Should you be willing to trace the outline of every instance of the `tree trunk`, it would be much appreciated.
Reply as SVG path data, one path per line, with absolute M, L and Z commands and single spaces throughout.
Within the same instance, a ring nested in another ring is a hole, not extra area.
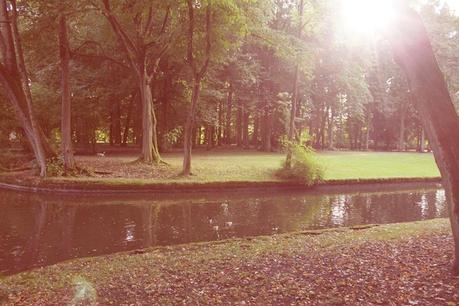
M 295 120 L 297 113 L 298 104 L 299 96 L 299 64 L 297 63 L 295 67 L 293 89 L 293 96 L 288 133 L 288 138 L 291 143 L 293 143 L 295 139 Z M 304 27 L 303 22 L 304 0 L 300 0 L 298 8 L 299 16 L 299 21 L 297 33 L 297 37 L 300 41 L 301 39 L 303 27 Z M 292 154 L 292 149 L 290 145 L 287 149 L 286 164 L 285 164 L 287 168 L 291 168 Z M 296 62 L 299 62 L 298 58 Z
M 4 21 L 0 23 L 0 40 L 2 41 L 1 56 L 3 62 L 0 66 L 0 82 L 3 86 L 6 92 L 7 97 L 12 106 L 30 144 L 40 168 L 40 176 L 46 176 L 46 170 L 47 151 L 44 149 L 49 147 L 42 142 L 46 140 L 40 132 L 41 130 L 36 121 L 32 106 L 32 98 L 28 82 L 27 71 L 26 71 L 22 47 L 17 26 L 17 17 L 16 2 L 12 0 L 12 18 L 9 17 L 6 0 L 0 0 L 0 19 Z
M 262 151 L 267 152 L 271 152 L 272 150 L 271 136 L 272 132 L 272 118 L 271 120 L 272 115 L 267 112 L 264 115 L 263 120 L 262 131 L 261 135 L 262 139 Z
M 182 174 L 186 176 L 191 175 L 191 157 L 192 151 L 193 135 L 195 116 L 199 99 L 201 87 L 200 80 L 195 79 L 194 82 L 192 91 L 191 106 L 190 110 L 189 110 L 185 126 L 184 147 L 184 152 L 183 169 Z
M 404 151 L 406 150 L 405 135 L 405 123 L 406 113 L 406 109 L 405 105 L 403 105 L 401 106 L 400 117 L 400 124 L 399 139 L 398 150 L 400 151 Z
M 125 124 L 123 133 L 122 144 L 124 146 L 128 145 L 127 144 L 129 133 L 131 123 L 131 119 L 134 107 L 134 103 L 137 97 L 133 96 L 129 104 L 127 115 L 125 120 Z
M 148 163 L 154 163 L 158 164 L 161 160 L 161 158 L 158 150 L 158 146 L 156 128 L 157 122 L 153 105 L 153 100 L 151 86 L 148 77 L 144 68 L 139 76 L 140 94 L 142 110 L 142 138 L 141 161 Z
M 455 245 L 455 253 L 454 272 L 459 273 L 459 137 L 459 121 L 443 75 L 436 60 L 428 35 L 420 16 L 406 4 L 402 4 L 400 9 L 399 24 L 393 29 L 397 29 L 390 37 L 393 51 L 396 61 L 402 68 L 406 75 L 409 82 L 409 87 L 414 99 L 414 104 L 417 109 L 433 150 L 436 162 L 441 173 L 449 207 L 450 218 Z
M 61 66 L 61 91 L 62 97 L 61 122 L 62 142 L 61 147 L 64 163 L 64 172 L 66 173 L 71 170 L 75 169 L 76 165 L 73 153 L 73 151 L 71 121 L 71 101 L 70 78 L 70 48 L 69 43 L 67 23 L 65 15 L 62 13 L 59 18 L 59 42 Z
M 121 131 L 121 108 L 120 101 L 114 101 L 116 102 L 111 102 L 112 104 L 110 120 L 110 141 L 111 145 L 117 145 L 121 144 L 122 140 Z
M 239 105 L 237 109 L 236 126 L 236 141 L 237 147 L 241 147 L 242 145 L 242 125 L 243 109 L 241 105 Z
M 242 125 L 242 144 L 244 148 L 248 148 L 249 146 L 249 124 L 250 116 L 248 112 L 246 111 L 245 111 L 243 116 Z
M 332 110 L 330 110 L 330 115 L 328 123 L 328 139 L 329 137 L 328 148 L 329 150 L 333 150 L 335 149 L 334 146 L 334 114 Z
M 260 123 L 260 119 L 258 115 L 257 115 L 253 118 L 254 122 L 254 127 L 252 137 L 252 145 L 256 146 L 254 147 L 257 148 L 258 148 L 259 141 L 258 137 L 259 138 Z
M 231 83 L 230 83 L 228 91 L 227 101 L 226 118 L 225 129 L 224 134 L 225 143 L 227 144 L 231 144 L 231 124 L 232 114 L 233 94 L 233 87 Z
M 425 133 L 423 128 L 421 128 L 420 134 L 421 132 L 420 141 L 420 152 L 424 153 L 425 151 L 425 142 L 426 144 L 425 137 Z
M 222 128 L 224 123 L 223 122 L 223 101 L 221 101 L 219 102 L 218 113 L 218 120 L 217 139 L 217 144 L 219 147 L 222 143 L 222 138 L 223 128 Z

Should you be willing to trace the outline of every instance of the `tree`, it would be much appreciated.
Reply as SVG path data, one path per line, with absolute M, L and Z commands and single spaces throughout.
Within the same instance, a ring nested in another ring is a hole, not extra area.
M 61 126 L 62 141 L 61 146 L 64 164 L 64 172 L 75 169 L 76 165 L 73 153 L 71 120 L 71 95 L 69 79 L 70 77 L 70 48 L 68 34 L 67 20 L 65 12 L 61 11 L 59 15 L 59 43 L 61 66 L 61 93 L 62 97 Z
M 0 0 L 0 31 L 0 50 L 2 57 L 2 63 L 0 63 L 0 82 L 4 88 L 9 101 L 15 111 L 18 120 L 27 137 L 40 168 L 40 176 L 46 176 L 47 166 L 47 158 L 54 154 L 48 144 L 37 122 L 33 108 L 32 97 L 29 80 L 24 58 L 24 53 L 18 27 L 18 12 L 15 0 L 11 0 L 9 4 L 6 0 Z
M 195 28 L 195 7 L 192 0 L 187 0 L 188 16 L 187 47 L 187 62 L 191 68 L 192 78 L 192 85 L 191 104 L 186 121 L 184 129 L 184 154 L 182 174 L 186 176 L 191 175 L 191 161 L 192 139 L 196 113 L 200 96 L 201 88 L 201 82 L 207 71 L 211 57 L 211 49 L 212 45 L 211 38 L 212 14 L 212 1 L 208 0 L 206 8 L 205 27 L 205 38 L 206 44 L 204 53 L 205 53 L 201 67 L 200 68 L 196 62 L 194 46 Z
M 149 4 L 145 6 L 143 0 L 137 3 L 131 2 L 125 5 L 122 9 L 124 14 L 131 13 L 127 15 L 133 19 L 128 26 L 124 25 L 114 11 L 109 0 L 102 0 L 102 12 L 110 24 L 128 60 L 130 67 L 134 71 L 140 92 L 140 97 L 142 108 L 142 150 L 140 160 L 147 163 L 161 163 L 161 158 L 158 147 L 157 126 L 157 121 L 156 114 L 153 103 L 153 96 L 151 84 L 156 76 L 159 63 L 162 58 L 170 47 L 171 37 L 170 25 L 172 17 L 172 6 L 168 3 L 161 3 Z
M 296 63 L 295 68 L 293 86 L 293 93 L 291 110 L 289 126 L 288 131 L 288 138 L 290 142 L 293 142 L 295 137 L 295 118 L 296 118 L 299 99 L 299 86 L 300 68 L 299 63 Z M 297 35 L 297 39 L 301 40 L 304 24 L 303 26 L 304 4 L 304 0 L 300 0 L 298 4 L 297 3 L 299 17 Z M 292 155 L 292 151 L 290 145 L 287 152 L 286 163 L 286 167 L 291 168 Z
M 455 260 L 453 268 L 455 273 L 459 273 L 459 137 L 459 120 L 452 102 L 445 79 L 437 61 L 426 29 L 420 16 L 404 2 L 399 7 L 400 12 L 396 29 L 389 36 L 396 61 L 402 68 L 407 77 L 415 105 L 420 114 L 421 119 L 432 146 L 436 161 L 441 173 L 449 207 L 450 218 L 455 244 Z

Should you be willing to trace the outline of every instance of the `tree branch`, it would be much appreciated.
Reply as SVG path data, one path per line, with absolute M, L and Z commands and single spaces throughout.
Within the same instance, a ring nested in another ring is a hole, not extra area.
M 132 67 L 129 66 L 124 63 L 123 62 L 116 59 L 108 56 L 105 52 L 101 44 L 95 41 L 89 40 L 84 42 L 83 42 L 79 47 L 74 50 L 71 51 L 71 56 L 77 59 L 79 57 L 86 57 L 97 58 L 103 60 L 112 62 L 127 70 L 132 70 Z M 80 50 L 89 45 L 93 45 L 96 46 L 101 53 L 99 54 L 91 54 L 79 52 Z
M 102 11 L 104 15 L 108 20 L 121 43 L 131 62 L 132 68 L 139 72 L 135 60 L 139 52 L 138 48 L 132 40 L 124 30 L 116 17 L 111 10 L 111 8 L 109 0 L 102 0 L 104 7 Z

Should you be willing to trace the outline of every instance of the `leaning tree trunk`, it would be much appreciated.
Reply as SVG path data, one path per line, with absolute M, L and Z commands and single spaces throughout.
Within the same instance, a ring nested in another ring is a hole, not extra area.
M 32 106 L 32 100 L 24 58 L 22 46 L 17 25 L 17 16 L 16 1 L 11 1 L 12 8 L 10 14 L 5 0 L 0 0 L 0 19 L 4 21 L 0 25 L 0 39 L 2 47 L 0 53 L 2 61 L 0 64 L 0 82 L 3 86 L 9 101 L 12 105 L 20 124 L 24 131 L 33 151 L 40 168 L 40 176 L 46 176 L 46 161 L 48 153 L 44 144 L 46 140 L 43 136 L 40 128 L 36 122 Z
M 65 15 L 61 14 L 59 18 L 59 41 L 61 65 L 61 82 L 62 106 L 61 114 L 62 150 L 64 162 L 64 171 L 68 172 L 76 167 L 73 151 L 71 131 L 71 96 L 69 80 L 70 73 L 69 69 L 70 55 L 67 24 Z
M 455 244 L 455 254 L 454 271 L 459 274 L 459 137 L 459 121 L 443 75 L 436 60 L 427 32 L 419 14 L 405 5 L 401 10 L 401 14 L 397 28 L 390 39 L 395 58 L 406 74 L 414 100 L 414 104 L 418 111 L 433 150 L 436 162 L 441 173 L 449 207 L 450 218 Z

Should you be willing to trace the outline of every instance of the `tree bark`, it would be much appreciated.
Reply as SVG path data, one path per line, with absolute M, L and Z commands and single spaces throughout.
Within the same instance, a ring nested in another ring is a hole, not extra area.
M 237 147 L 241 147 L 242 145 L 242 129 L 243 111 L 243 106 L 238 103 L 236 121 L 236 141 Z
M 260 120 L 259 115 L 255 115 L 253 119 L 254 123 L 253 128 L 252 140 L 251 141 L 253 146 L 254 144 L 255 148 L 258 148 L 259 142 L 259 136 L 260 124 Z
M 421 128 L 420 135 L 420 152 L 424 153 L 425 151 L 425 133 L 423 128 Z
M 61 109 L 61 124 L 62 142 L 61 147 L 64 163 L 64 172 L 66 173 L 71 170 L 75 169 L 76 165 L 73 153 L 73 151 L 71 121 L 71 95 L 69 78 L 70 80 L 70 51 L 68 33 L 67 23 L 65 15 L 62 13 L 59 17 L 59 42 L 61 66 L 61 92 L 62 96 L 61 98 L 62 102 Z
M 295 139 L 295 119 L 297 112 L 299 96 L 299 64 L 297 63 L 295 67 L 294 79 L 293 92 L 292 105 L 291 109 L 289 127 L 288 134 L 288 138 L 291 143 L 293 143 Z M 300 0 L 298 5 L 299 19 L 298 29 L 297 34 L 297 38 L 301 40 L 303 25 L 303 21 L 304 1 Z M 292 154 L 292 149 L 289 145 L 287 149 L 286 164 L 285 164 L 287 168 L 291 168 Z M 299 62 L 299 60 L 296 61 Z
M 12 7 L 11 17 L 8 11 L 6 0 L 0 0 L 0 18 L 3 22 L 0 23 L 0 39 L 2 42 L 2 48 L 0 48 L 1 56 L 3 63 L 0 63 L 0 82 L 6 91 L 6 95 L 14 110 L 17 118 L 31 146 L 40 168 L 40 176 L 46 176 L 48 151 L 44 149 L 50 146 L 44 144 L 45 139 L 36 121 L 34 112 L 32 106 L 32 100 L 24 58 L 22 46 L 17 25 L 17 16 L 16 1 L 11 1 Z M 54 153 L 50 150 L 50 154 Z
M 228 145 L 231 144 L 231 123 L 232 115 L 233 95 L 233 87 L 231 82 L 230 81 L 227 98 L 226 119 L 224 134 L 225 143 Z
M 153 98 L 150 81 L 145 69 L 147 68 L 143 65 L 140 75 L 138 75 L 140 90 L 140 96 L 142 111 L 142 144 L 140 160 L 146 163 L 154 163 L 158 164 L 162 161 L 158 149 L 156 128 L 157 122 L 153 105 Z
M 436 162 L 441 173 L 449 207 L 450 218 L 455 245 L 454 273 L 459 273 L 459 137 L 459 121 L 443 75 L 438 64 L 426 30 L 422 20 L 418 13 L 411 9 L 403 2 L 400 8 L 400 15 L 396 26 L 390 38 L 395 60 L 402 68 L 408 78 L 410 90 L 414 98 L 414 104 L 417 109 L 433 150 Z
M 242 134 L 242 144 L 244 148 L 248 148 L 249 146 L 249 125 L 250 115 L 246 110 L 243 115 L 242 128 L 243 129 Z
M 147 72 L 147 51 L 150 45 L 146 42 L 149 38 L 150 31 L 142 31 L 142 33 L 137 33 L 137 37 L 134 39 L 131 38 L 122 26 L 115 14 L 112 12 L 109 0 L 103 0 L 103 5 L 102 14 L 106 17 L 125 52 L 131 68 L 136 74 L 137 79 L 140 91 L 140 95 L 142 114 L 142 146 L 139 160 L 148 163 L 153 163 L 160 164 L 161 158 L 158 147 L 157 130 L 157 121 L 155 111 L 153 105 L 153 100 L 151 82 L 156 71 L 159 61 L 166 51 L 168 46 L 163 46 L 154 59 L 150 59 L 155 67 L 153 68 L 151 73 Z M 166 24 L 169 14 L 167 10 L 163 23 Z M 165 33 L 161 30 L 160 36 Z
M 334 136 L 334 114 L 330 107 L 330 112 L 328 124 L 328 139 L 329 137 L 328 148 L 329 150 L 333 150 L 335 149 Z
M 194 125 L 201 89 L 201 82 L 207 71 L 210 62 L 211 50 L 211 26 L 212 4 L 211 0 L 208 1 L 206 9 L 206 22 L 205 31 L 206 43 L 204 60 L 202 66 L 198 69 L 194 55 L 194 46 L 193 48 L 194 41 L 195 21 L 193 0 L 187 0 L 188 14 L 187 57 L 187 61 L 191 69 L 193 78 L 191 104 L 185 125 L 184 142 L 184 154 L 182 175 L 187 176 L 191 175 L 191 154 L 193 142 L 193 135 Z
M 404 151 L 406 150 L 405 135 L 405 126 L 406 110 L 406 106 L 404 105 L 401 106 L 400 115 L 400 122 L 399 139 L 398 150 L 400 151 Z
M 200 84 L 201 80 L 195 80 L 193 85 L 192 94 L 191 107 L 188 113 L 187 120 L 185 125 L 184 148 L 183 173 L 183 175 L 187 176 L 191 174 L 191 159 L 193 139 L 193 135 L 195 115 L 197 108 L 201 88 Z

